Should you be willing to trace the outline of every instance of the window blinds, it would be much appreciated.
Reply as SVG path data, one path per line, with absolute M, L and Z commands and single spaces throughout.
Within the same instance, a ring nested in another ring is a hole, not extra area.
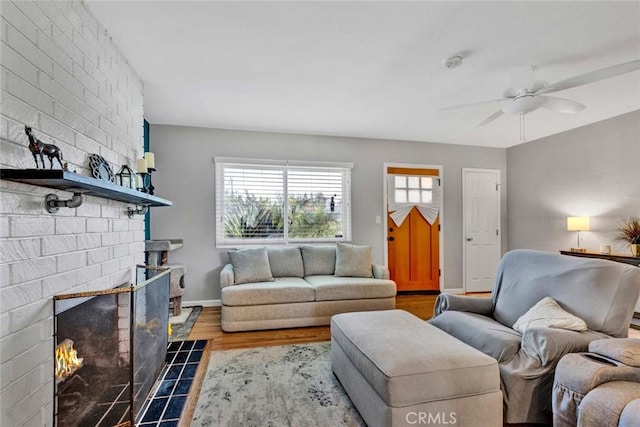
M 216 242 L 218 246 L 232 246 L 312 241 L 346 241 L 351 239 L 351 217 L 350 194 L 352 165 L 348 163 L 282 162 L 263 160 L 216 158 Z

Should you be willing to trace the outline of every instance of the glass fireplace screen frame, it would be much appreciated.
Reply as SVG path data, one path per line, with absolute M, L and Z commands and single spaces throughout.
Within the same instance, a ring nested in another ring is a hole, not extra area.
M 112 289 L 59 295 L 53 296 L 54 326 L 53 346 L 54 356 L 54 400 L 53 409 L 54 427 L 68 427 L 88 425 L 117 427 L 134 426 L 138 414 L 164 367 L 168 342 L 169 298 L 170 268 L 138 265 L 136 273 L 136 285 L 124 284 Z M 76 364 L 76 369 L 59 369 L 69 364 Z

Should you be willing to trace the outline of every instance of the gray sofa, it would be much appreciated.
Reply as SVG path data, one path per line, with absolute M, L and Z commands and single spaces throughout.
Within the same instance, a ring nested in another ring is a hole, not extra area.
M 395 309 L 396 284 L 390 278 L 386 267 L 371 263 L 370 248 L 342 244 L 336 246 L 315 246 L 311 245 L 261 248 L 228 252 L 232 262 L 221 270 L 221 324 L 223 331 L 228 332 L 328 325 L 333 315 L 346 312 Z
M 561 357 L 568 353 L 586 351 L 591 341 L 613 337 L 626 337 L 633 312 L 640 290 L 640 268 L 604 260 L 583 258 L 526 250 L 516 250 L 505 254 L 499 266 L 491 298 L 482 298 L 442 294 L 437 298 L 434 316 L 430 323 L 497 360 L 499 364 L 505 411 L 505 423 L 549 423 L 552 417 L 551 394 L 554 370 Z M 556 300 L 564 310 L 584 320 L 587 330 L 579 332 L 573 330 L 552 328 L 530 328 L 522 335 L 512 328 L 515 322 L 541 300 L 548 296 Z

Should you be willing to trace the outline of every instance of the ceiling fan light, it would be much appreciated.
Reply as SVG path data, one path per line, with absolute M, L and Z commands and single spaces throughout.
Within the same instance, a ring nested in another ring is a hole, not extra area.
M 515 99 L 514 101 L 503 108 L 503 112 L 511 114 L 525 114 L 535 110 L 544 104 L 547 101 L 541 97 L 527 96 L 519 98 Z

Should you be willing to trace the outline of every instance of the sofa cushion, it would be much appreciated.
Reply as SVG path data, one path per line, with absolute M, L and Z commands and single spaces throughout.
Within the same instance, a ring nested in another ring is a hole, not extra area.
M 304 277 L 304 270 L 302 257 L 300 248 L 293 246 L 291 247 L 271 247 L 267 248 L 268 259 L 272 275 L 275 277 Z
M 618 427 L 637 427 L 640 422 L 640 398 L 633 400 L 627 404 L 620 415 Z
M 355 277 L 338 277 L 326 275 L 318 275 L 314 276 L 306 276 L 305 280 L 311 284 L 315 291 L 315 301 L 346 300 L 376 298 L 386 298 L 396 296 L 396 286 L 394 282 L 390 280 Z
M 242 306 L 272 304 L 280 304 L 300 302 L 310 302 L 314 300 L 314 288 L 302 278 L 286 277 L 284 278 L 276 278 L 274 282 L 265 282 L 249 283 L 231 286 L 223 288 L 221 294 L 221 301 L 223 305 L 230 306 Z M 284 306 L 282 310 L 287 310 Z
M 233 267 L 234 277 L 234 284 L 274 281 L 270 267 L 266 248 L 257 248 L 255 249 L 248 249 L 232 250 L 228 253 Z
M 557 328 L 578 331 L 583 331 L 587 330 L 586 323 L 581 319 L 564 310 L 552 297 L 545 297 L 533 306 L 514 323 L 513 329 L 523 334 L 530 328 Z
M 336 255 L 336 248 L 333 246 L 315 246 L 303 245 L 300 249 L 302 254 L 305 276 L 318 275 L 333 275 L 335 271 Z
M 372 271 L 371 250 L 371 246 L 358 246 L 349 244 L 337 243 L 336 254 L 335 276 L 350 277 L 373 277 Z
M 521 335 L 513 329 L 509 328 L 486 316 L 473 313 L 451 311 L 447 311 L 430 320 L 429 323 L 443 330 L 453 336 L 501 362 L 505 362 L 513 359 L 519 350 L 521 341 Z

